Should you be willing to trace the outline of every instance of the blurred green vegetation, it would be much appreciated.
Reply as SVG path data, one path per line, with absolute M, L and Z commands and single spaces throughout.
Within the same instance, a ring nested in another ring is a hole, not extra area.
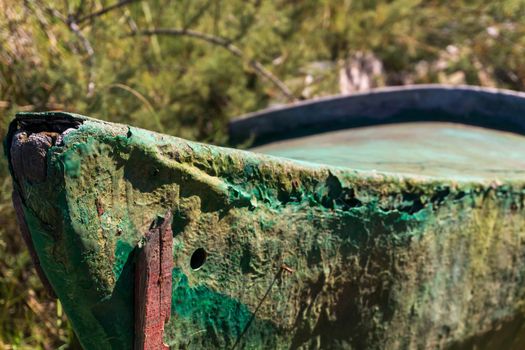
M 249 0 L 155 0 L 147 1 L 113 0 L 0 0 L 0 136 L 4 136 L 8 122 L 16 111 L 65 110 L 215 144 L 227 144 L 226 124 L 231 117 L 272 105 L 377 86 L 422 83 L 472 84 L 523 90 L 525 81 L 525 1 L 507 0 L 492 2 L 477 0 L 444 1 L 440 0 L 281 0 L 271 1 Z M 10 183 L 5 159 L 0 158 L 0 343 L 0 349 L 32 349 L 75 348 L 75 339 L 59 304 L 44 293 L 19 236 L 10 199 Z M 160 28 L 177 29 L 177 35 L 140 35 L 144 31 Z M 293 97 L 286 96 L 279 84 L 286 85 Z M 265 72 L 277 78 L 272 82 Z

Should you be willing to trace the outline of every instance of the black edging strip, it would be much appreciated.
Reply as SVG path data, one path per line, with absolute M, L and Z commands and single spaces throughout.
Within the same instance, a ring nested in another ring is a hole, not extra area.
M 308 101 L 249 114 L 232 120 L 229 125 L 230 144 L 238 145 L 252 141 L 252 146 L 324 132 L 349 128 L 407 122 L 430 121 L 452 122 L 511 132 L 525 135 L 525 93 L 472 86 L 423 85 L 409 86 L 375 89 L 365 93 L 331 97 Z

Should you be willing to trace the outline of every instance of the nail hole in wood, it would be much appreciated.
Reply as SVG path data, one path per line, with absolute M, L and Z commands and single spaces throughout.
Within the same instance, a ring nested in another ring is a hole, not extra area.
M 207 252 L 202 248 L 197 248 L 193 253 L 190 260 L 190 266 L 193 270 L 197 270 L 201 268 L 205 262 L 207 257 Z

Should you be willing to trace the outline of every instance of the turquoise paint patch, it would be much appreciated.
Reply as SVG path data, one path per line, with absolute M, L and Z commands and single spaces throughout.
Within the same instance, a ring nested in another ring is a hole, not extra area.
M 204 285 L 190 286 L 187 277 L 179 268 L 175 268 L 172 275 L 173 281 L 172 291 L 171 321 L 177 327 L 167 325 L 165 338 L 169 340 L 180 348 L 187 346 L 209 348 L 229 348 L 239 339 L 240 344 L 247 346 L 268 346 L 275 345 L 276 338 L 279 333 L 276 327 L 268 321 L 254 319 L 244 335 L 242 333 L 252 318 L 253 314 L 247 306 L 232 298 L 212 290 Z
M 254 148 L 253 151 L 296 160 L 366 171 L 415 175 L 419 176 L 424 175 L 443 178 L 455 179 L 459 181 L 509 178 L 520 179 L 525 175 L 525 163 L 522 158 L 525 153 L 525 138 L 511 133 L 449 123 L 424 123 L 420 122 L 375 126 L 334 131 L 306 137 L 276 142 Z

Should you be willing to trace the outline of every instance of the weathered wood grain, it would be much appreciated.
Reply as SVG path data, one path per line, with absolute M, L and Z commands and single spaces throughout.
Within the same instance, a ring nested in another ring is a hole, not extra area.
M 159 222 L 154 222 L 150 230 L 145 236 L 144 246 L 138 251 L 135 274 L 135 350 L 145 350 L 170 349 L 163 342 L 164 325 L 170 319 L 171 295 L 171 276 L 173 267 L 172 248 L 171 211 Z

